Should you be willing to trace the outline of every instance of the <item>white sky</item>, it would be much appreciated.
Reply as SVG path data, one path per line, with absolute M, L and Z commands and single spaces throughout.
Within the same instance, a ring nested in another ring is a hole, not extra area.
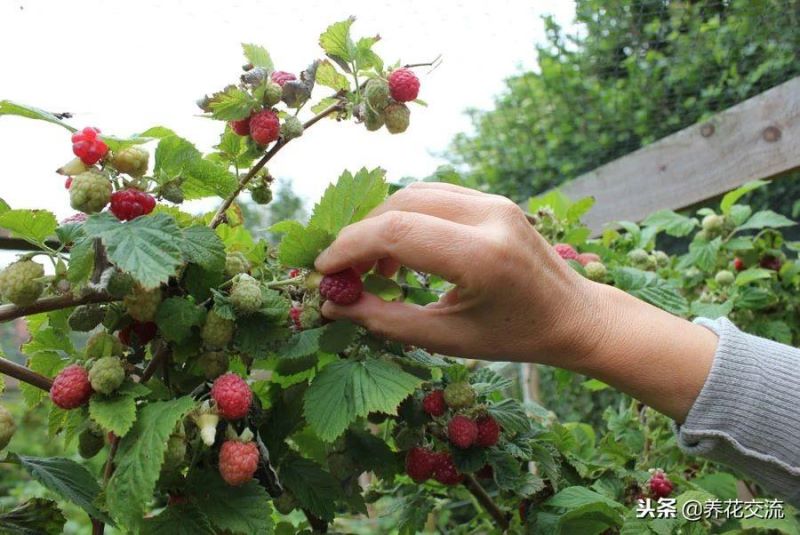
M 0 5 L 0 99 L 10 99 L 56 112 L 72 111 L 74 127 L 96 126 L 106 133 L 124 136 L 158 125 L 168 126 L 206 151 L 217 141 L 221 123 L 198 117 L 195 99 L 237 80 L 243 60 L 239 43 L 251 42 L 267 46 L 278 69 L 296 72 L 321 55 L 317 37 L 329 24 L 355 13 L 354 37 L 380 33 L 382 40 L 375 49 L 388 62 L 425 62 L 442 53 L 443 64 L 429 75 L 419 69 L 422 81 L 420 97 L 429 103 L 429 108 L 412 107 L 411 127 L 405 134 L 369 133 L 361 125 L 324 122 L 285 148 L 269 167 L 274 175 L 293 179 L 295 190 L 309 203 L 317 199 L 325 186 L 344 169 L 383 166 L 391 178 L 428 175 L 445 160 L 438 157 L 456 133 L 470 129 L 464 110 L 469 107 L 488 108 L 503 85 L 503 78 L 535 65 L 534 43 L 543 40 L 542 13 L 554 13 L 563 24 L 572 20 L 572 1 L 470 0 L 343 1 L 303 0 L 276 2 L 238 0 L 229 2 L 145 0 L 127 1 L 1 0 Z M 47 123 L 0 116 L 0 153 L 4 167 L 0 181 L 0 196 L 15 208 L 47 208 L 61 218 L 72 213 L 62 178 L 53 171 L 72 157 L 68 131 Z

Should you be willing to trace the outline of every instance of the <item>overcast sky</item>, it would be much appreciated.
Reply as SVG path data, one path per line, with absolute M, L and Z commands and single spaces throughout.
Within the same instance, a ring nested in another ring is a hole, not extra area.
M 361 125 L 323 123 L 283 150 L 270 167 L 275 176 L 292 178 L 297 192 L 310 203 L 317 199 L 326 184 L 346 168 L 383 166 L 391 179 L 429 174 L 444 161 L 440 156 L 455 133 L 470 129 L 464 110 L 469 107 L 490 108 L 493 96 L 503 89 L 503 78 L 535 65 L 534 43 L 543 40 L 542 14 L 551 13 L 568 23 L 573 15 L 573 2 L 504 0 L 346 1 L 301 0 L 274 2 L 238 0 L 229 2 L 136 0 L 127 2 L 43 0 L 2 0 L 0 8 L 0 97 L 58 112 L 70 111 L 74 127 L 98 126 L 103 132 L 123 136 L 157 125 L 168 126 L 206 151 L 217 141 L 221 124 L 197 116 L 196 99 L 237 79 L 242 61 L 240 42 L 252 42 L 268 47 L 278 70 L 298 71 L 321 55 L 317 36 L 331 23 L 355 14 L 354 36 L 379 34 L 383 37 L 376 49 L 387 62 L 420 63 L 442 54 L 442 66 L 430 73 L 419 69 L 422 84 L 420 97 L 429 103 L 429 108 L 412 107 L 411 127 L 405 134 L 367 133 Z M 0 154 L 4 155 L 0 194 L 13 208 L 47 208 L 61 217 L 72 214 L 62 179 L 53 171 L 72 157 L 68 131 L 52 124 L 4 116 L 0 118 Z

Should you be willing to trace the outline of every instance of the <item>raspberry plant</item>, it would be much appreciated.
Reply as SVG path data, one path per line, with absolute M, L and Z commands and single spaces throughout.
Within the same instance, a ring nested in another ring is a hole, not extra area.
M 283 238 L 276 248 L 248 233 L 236 200 L 247 189 L 260 205 L 272 200 L 267 164 L 288 142 L 296 142 L 326 117 L 396 134 L 406 130 L 421 85 L 411 66 L 386 66 L 374 50 L 378 37 L 352 38 L 352 18 L 332 25 L 319 38 L 325 56 L 297 74 L 276 70 L 266 49 L 244 44 L 247 63 L 239 81 L 199 100 L 200 109 L 225 126 L 215 150 L 205 155 L 174 131 L 158 126 L 131 137 L 114 137 L 91 127 L 78 131 L 53 114 L 4 100 L 0 112 L 59 124 L 72 132 L 73 160 L 62 166 L 71 205 L 82 212 L 60 223 L 47 211 L 0 209 L 0 226 L 37 247 L 0 273 L 0 321 L 26 317 L 32 339 L 23 346 L 27 368 L 0 359 L 0 371 L 21 380 L 25 402 L 49 408 L 48 438 L 60 437 L 84 459 L 101 459 L 100 464 L 8 453 L 4 461 L 25 470 L 51 492 L 85 510 L 97 534 L 108 524 L 131 533 L 291 533 L 328 530 L 413 533 L 432 526 L 446 532 L 595 533 L 621 528 L 646 533 L 649 527 L 634 515 L 631 505 L 639 497 L 681 493 L 682 498 L 724 494 L 736 479 L 706 462 L 701 466 L 681 456 L 670 441 L 667 420 L 619 395 L 604 414 L 610 432 L 600 440 L 587 423 L 561 423 L 538 404 L 518 402 L 508 365 L 475 366 L 381 339 L 346 321 L 325 323 L 318 312 L 323 299 L 352 304 L 365 290 L 384 298 L 428 304 L 449 286 L 441 279 L 404 269 L 393 279 L 347 271 L 323 278 L 312 270 L 315 259 L 345 225 L 360 220 L 391 191 L 381 169 L 344 172 L 323 194 L 307 224 L 287 220 L 271 228 Z M 797 335 L 779 305 L 796 306 L 784 290 L 795 289 L 799 276 L 776 228 L 787 224 L 775 214 L 755 213 L 736 202 L 750 187 L 728 194 L 716 219 L 702 220 L 667 212 L 590 242 L 578 219 L 591 202 L 571 203 L 555 194 L 531 202 L 535 224 L 565 260 L 591 279 L 611 283 L 679 315 L 731 313 L 747 328 L 787 342 Z M 65 520 L 55 501 L 35 497 L 0 517 L 0 527 L 60 533 Z M 687 254 L 677 260 L 653 249 L 660 231 L 683 237 L 701 226 Z M 179 208 L 183 200 L 220 197 L 217 211 L 191 215 Z M 10 413 L 0 406 L 0 445 L 5 446 L 17 427 Z M 658 533 L 679 532 L 687 522 L 660 525 Z M 756 237 L 743 237 L 741 231 L 759 229 Z M 41 262 L 53 264 L 47 276 Z

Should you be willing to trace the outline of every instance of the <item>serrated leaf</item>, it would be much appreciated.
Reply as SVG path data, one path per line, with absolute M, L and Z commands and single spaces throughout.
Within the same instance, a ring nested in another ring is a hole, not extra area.
M 380 275 L 371 273 L 367 275 L 364 281 L 364 290 L 381 298 L 386 301 L 394 300 L 403 296 L 403 289 L 398 283 L 393 280 Z
M 282 482 L 294 495 L 301 504 L 323 520 L 332 520 L 335 513 L 335 501 L 340 497 L 341 493 L 339 482 L 319 465 L 313 461 L 295 456 L 291 456 L 280 465 L 280 477 Z
M 364 37 L 358 40 L 355 47 L 355 59 L 357 70 L 363 70 L 373 68 L 378 72 L 383 71 L 384 62 L 372 49 L 373 45 L 381 39 L 378 35 L 373 37 Z
M 489 406 L 488 411 L 498 422 L 505 430 L 511 433 L 522 433 L 530 429 L 531 422 L 522 405 L 516 400 L 512 398 L 506 398 L 499 402 Z
M 120 440 L 116 458 L 116 469 L 106 488 L 106 503 L 113 517 L 129 529 L 139 525 L 146 507 L 152 496 L 160 471 L 168 438 L 174 430 L 176 425 L 196 404 L 191 397 L 183 397 L 169 401 L 159 401 L 148 404 L 140 410 L 138 418 L 130 432 Z
M 173 218 L 162 213 L 139 218 L 126 222 L 121 222 L 108 212 L 90 216 L 84 224 L 87 235 L 98 237 L 103 241 L 109 260 L 123 271 L 129 273 L 145 287 L 152 288 L 166 281 L 176 272 L 176 268 L 183 263 L 183 254 L 179 237 L 182 233 Z
M 141 535 L 160 535 L 168 533 L 170 535 L 215 535 L 216 533 L 205 512 L 193 504 L 174 504 L 164 509 L 160 514 L 146 518 L 142 524 Z
M 368 471 L 372 471 L 380 478 L 390 480 L 400 469 L 397 455 L 391 449 L 384 440 L 362 429 L 351 429 L 345 436 L 346 449 L 349 455 L 358 462 L 359 466 Z
M 711 271 L 715 265 L 722 242 L 721 238 L 717 238 L 708 242 L 698 241 L 693 241 L 689 247 L 689 253 L 682 258 L 679 264 L 679 268 L 689 267 L 693 265 L 704 271 Z
M 667 234 L 676 237 L 682 237 L 688 235 L 698 224 L 695 218 L 687 217 L 670 210 L 660 210 L 651 214 L 642 222 L 642 226 L 655 226 L 660 230 L 664 230 Z
M 319 63 L 316 74 L 316 82 L 321 85 L 331 88 L 337 91 L 350 89 L 350 82 L 345 76 L 338 72 L 330 61 L 326 60 Z
M 43 243 L 47 237 L 54 236 L 57 226 L 57 222 L 55 217 L 51 212 L 44 210 L 8 210 L 0 215 L 0 228 L 4 228 L 10 231 L 12 236 L 20 238 L 36 243 Z
M 190 299 L 179 297 L 171 297 L 161 302 L 156 313 L 155 321 L 158 326 L 160 331 L 166 340 L 174 342 L 179 342 L 190 336 L 192 327 L 201 325 L 205 317 L 205 313 L 202 307 L 198 306 Z
M 158 175 L 162 174 L 171 178 L 179 176 L 183 178 L 182 186 L 186 200 L 191 200 L 215 195 L 223 197 L 231 193 L 237 186 L 236 178 L 229 171 L 219 164 L 202 158 L 202 154 L 187 140 L 173 134 L 163 137 L 156 148 L 154 174 Z
M 348 345 L 352 342 L 358 332 L 358 326 L 354 323 L 348 320 L 338 320 L 325 326 L 325 330 L 319 341 L 320 349 L 325 352 L 335 354 L 344 351 Z
M 10 510 L 0 514 L 0 532 L 4 535 L 37 535 L 55 533 L 62 533 L 66 519 L 55 501 L 42 498 L 33 498 L 16 506 Z
M 736 228 L 739 230 L 758 229 L 769 228 L 781 228 L 795 225 L 796 223 L 782 215 L 770 210 L 763 210 L 753 214 L 745 223 Z M 2 216 L 0 216 L 0 225 L 2 221 Z
M 736 189 L 725 194 L 720 204 L 720 208 L 723 214 L 727 214 L 730 212 L 730 208 L 742 197 L 748 193 L 754 190 L 769 184 L 769 181 L 758 180 L 752 181 L 745 184 Z
M 241 352 L 254 358 L 266 358 L 291 334 L 287 326 L 264 323 L 264 318 L 256 315 L 238 318 L 234 338 L 234 344 Z
M 306 419 L 322 440 L 330 442 L 337 438 L 354 421 L 359 417 L 365 417 L 371 412 L 382 412 L 388 414 L 396 414 L 399 403 L 415 390 L 422 380 L 401 370 L 388 362 L 380 360 L 353 361 L 344 360 L 335 362 L 327 366 L 315 377 L 305 396 L 304 411 Z
M 52 113 L 33 107 L 7 100 L 2 100 L 0 103 L 0 115 L 14 115 L 37 120 L 41 120 L 55 124 L 63 127 L 71 132 L 75 132 L 76 129 L 64 122 Z
M 39 351 L 30 357 L 27 364 L 29 368 L 33 371 L 49 377 L 55 376 L 57 372 L 63 368 L 67 363 L 58 353 L 51 351 Z M 20 389 L 28 406 L 34 406 L 47 396 L 47 392 L 26 383 L 20 383 Z
M 258 312 L 262 315 L 274 321 L 285 321 L 288 316 L 289 310 L 291 307 L 291 302 L 282 294 L 275 290 L 267 288 L 262 288 L 262 305 Z
M 209 104 L 213 118 L 225 121 L 238 120 L 248 118 L 258 103 L 249 93 L 235 86 L 229 86 L 225 90 L 215 94 L 212 98 Z
M 219 532 L 248 534 L 269 533 L 272 527 L 272 510 L 268 496 L 264 488 L 254 479 L 242 485 L 233 487 L 225 483 L 216 471 L 200 470 L 192 472 L 187 480 L 188 495 L 190 502 L 205 514 L 216 529 L 215 533 Z
M 753 281 L 772 278 L 774 271 L 761 268 L 749 268 L 737 274 L 735 282 L 737 286 L 744 286 Z
M 388 185 L 384 178 L 385 173 L 383 169 L 377 168 L 370 171 L 362 167 L 354 176 L 347 170 L 340 176 L 335 185 L 329 185 L 320 201 L 315 206 L 308 225 L 335 235 L 344 227 L 360 220 L 370 211 L 384 201 L 388 192 Z
M 94 251 L 93 240 L 89 239 L 83 239 L 70 248 L 69 255 L 69 262 L 67 270 L 67 277 L 69 281 L 76 284 L 88 280 L 94 268 Z
M 105 395 L 95 394 L 90 398 L 89 409 L 89 414 L 92 420 L 101 426 L 104 430 L 114 432 L 117 436 L 122 437 L 126 435 L 133 425 L 136 419 L 136 405 L 134 397 L 130 395 L 119 394 Z
M 319 253 L 332 243 L 334 238 L 330 233 L 309 224 L 309 227 L 291 226 L 283 237 L 279 246 L 278 257 L 280 262 L 286 266 L 312 268 L 315 260 Z
M 348 63 L 354 60 L 355 46 L 350 35 L 350 29 L 355 19 L 353 16 L 347 19 L 330 25 L 320 37 L 319 42 L 325 53 L 340 62 Z
M 91 516 L 113 525 L 113 521 L 104 513 L 97 508 L 94 504 L 101 491 L 100 486 L 88 470 L 76 462 L 69 459 L 57 457 L 43 458 L 12 454 L 8 457 L 9 461 L 17 463 L 30 473 L 32 477 L 48 489 L 65 499 L 79 506 Z
M 564 489 L 547 500 L 544 505 L 548 507 L 570 509 L 582 506 L 587 504 L 600 503 L 606 504 L 616 510 L 623 511 L 626 509 L 624 505 L 585 487 L 577 486 L 572 486 Z
M 270 55 L 266 49 L 260 45 L 252 44 L 242 43 L 243 52 L 248 62 L 252 64 L 255 67 L 261 67 L 269 70 L 273 70 L 273 63 Z
M 185 239 L 180 242 L 180 246 L 188 261 L 199 265 L 206 270 L 213 272 L 220 271 L 224 269 L 226 255 L 225 252 L 225 247 L 222 241 L 214 231 L 208 227 L 203 225 L 194 225 L 183 230 L 183 238 Z
M 295 359 L 314 354 L 319 350 L 319 344 L 320 338 L 325 331 L 326 327 L 304 330 L 294 334 L 286 342 L 277 352 L 280 358 L 285 359 Z

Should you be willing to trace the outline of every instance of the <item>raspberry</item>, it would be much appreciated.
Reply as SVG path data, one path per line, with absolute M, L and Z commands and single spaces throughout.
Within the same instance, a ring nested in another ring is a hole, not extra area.
M 438 454 L 428 449 L 420 447 L 413 447 L 408 451 L 405 461 L 405 468 L 406 472 L 415 482 L 420 483 L 424 482 L 432 476 L 435 468 L 439 462 Z
M 71 135 L 73 152 L 85 165 L 93 165 L 102 159 L 108 153 L 108 147 L 102 140 L 97 138 L 97 134 L 100 132 L 97 128 L 87 127 L 82 130 Z
M 107 176 L 100 172 L 95 170 L 90 170 L 75 176 L 69 189 L 71 207 L 87 214 L 99 212 L 107 205 L 111 198 L 112 192 L 112 185 Z
M 213 380 L 227 372 L 229 364 L 229 358 L 227 353 L 220 351 L 207 351 L 202 354 L 198 360 L 198 364 L 204 375 L 207 380 Z
M 588 252 L 586 253 L 581 253 L 577 255 L 576 260 L 584 267 L 591 262 L 601 262 L 601 258 L 597 254 Z
M 463 382 L 456 383 L 452 383 L 445 388 L 444 393 L 444 399 L 448 406 L 454 409 L 457 409 L 467 407 L 473 404 L 476 397 L 476 393 L 469 383 Z
M 487 415 L 479 417 L 476 421 L 478 432 L 475 444 L 481 447 L 489 447 L 494 446 L 498 442 L 501 431 L 500 425 L 497 422 L 492 416 Z
M 233 440 L 228 440 L 221 445 L 219 456 L 219 470 L 221 475 L 225 482 L 232 486 L 236 486 L 244 484 L 252 479 L 257 469 L 259 461 L 259 452 L 255 443 L 251 442 L 241 442 Z
M 782 263 L 781 259 L 771 255 L 767 255 L 762 258 L 759 263 L 760 267 L 771 270 L 778 271 L 781 269 Z
M 288 273 L 288 278 L 293 278 L 297 277 L 301 275 L 301 270 L 296 268 L 292 268 Z
M 256 113 L 250 119 L 250 136 L 258 145 L 265 146 L 279 138 L 280 134 L 280 122 L 278 116 L 271 110 L 267 109 Z
M 452 444 L 459 448 L 464 449 L 468 448 L 474 444 L 478 436 L 478 427 L 475 421 L 463 415 L 457 415 L 452 418 L 448 424 L 448 438 Z
M 80 332 L 86 332 L 90 331 L 100 324 L 104 318 L 105 312 L 102 306 L 95 304 L 77 306 L 68 318 L 68 324 L 72 330 Z
M 351 268 L 339 272 L 324 276 L 320 282 L 319 287 L 320 295 L 338 305 L 348 305 L 357 301 L 361 296 L 363 289 L 363 283 L 357 272 Z
M 277 105 L 281 101 L 282 95 L 282 85 L 271 81 L 264 86 L 263 101 L 264 105 L 269 107 Z
M 432 416 L 436 417 L 441 416 L 445 413 L 447 408 L 445 402 L 443 390 L 435 390 L 425 396 L 423 400 L 423 408 L 425 412 Z
M 113 356 L 122 354 L 124 350 L 122 342 L 110 334 L 104 331 L 100 331 L 92 335 L 87 342 L 85 349 L 85 355 L 87 359 L 99 359 L 103 357 Z
M 301 329 L 309 329 L 321 326 L 322 317 L 318 305 L 309 302 L 303 306 L 299 318 Z
M 716 283 L 722 286 L 727 286 L 734 283 L 735 278 L 734 274 L 728 270 L 722 270 L 716 273 L 715 278 Z
M 245 417 L 249 409 L 252 399 L 252 392 L 246 382 L 240 377 L 233 373 L 227 373 L 215 379 L 211 391 L 211 396 L 216 403 L 219 414 L 223 417 L 229 420 L 237 420 Z
M 376 131 L 383 127 L 385 123 L 384 116 L 380 113 L 367 109 L 363 116 L 364 125 L 368 131 Z
M 375 78 L 367 81 L 365 85 L 365 94 L 366 100 L 372 110 L 377 111 L 382 110 L 388 103 L 390 91 L 387 82 L 381 79 Z
M 233 335 L 235 325 L 233 321 L 223 318 L 212 309 L 207 315 L 205 323 L 201 331 L 201 337 L 206 346 L 214 348 L 223 348 L 229 343 Z
M 8 445 L 16 430 L 16 425 L 12 415 L 4 406 L 0 406 L 0 450 L 5 448 Z
M 289 312 L 290 318 L 295 330 L 300 332 L 303 328 L 300 318 L 303 309 L 300 307 L 292 306 Z
M 722 230 L 725 224 L 725 220 L 724 216 L 715 214 L 711 214 L 704 217 L 702 221 L 702 229 L 711 234 L 717 233 Z
M 134 281 L 132 275 L 116 270 L 109 277 L 106 287 L 106 291 L 112 296 L 116 298 L 122 298 L 130 293 L 134 287 Z
M 105 438 L 101 430 L 100 430 L 95 426 L 90 425 L 79 434 L 78 439 L 78 451 L 80 456 L 85 459 L 90 459 L 99 453 L 105 445 Z
M 162 467 L 163 470 L 175 470 L 181 467 L 185 459 L 187 449 L 186 436 L 180 433 L 175 433 L 170 436 L 167 442 L 167 447 L 165 451 Z
M 234 251 L 226 255 L 225 266 L 224 271 L 226 276 L 231 277 L 243 273 L 248 273 L 251 267 L 250 263 L 246 256 L 241 251 Z
M 157 335 L 157 325 L 153 322 L 134 322 L 119 331 L 118 336 L 120 341 L 124 344 L 128 346 L 138 345 L 143 346 L 150 342 Z
M 149 163 L 149 155 L 148 151 L 141 147 L 137 146 L 130 146 L 114 154 L 111 160 L 111 165 L 121 173 L 125 173 L 136 178 L 143 176 L 147 171 Z
M 590 280 L 599 282 L 604 280 L 607 274 L 607 270 L 604 264 L 600 262 L 589 262 L 584 268 L 586 276 Z
M 112 356 L 104 357 L 96 361 L 89 372 L 89 379 L 92 389 L 103 394 L 110 394 L 118 389 L 125 379 L 125 371 L 121 361 L 118 357 Z
M 50 389 L 50 397 L 54 404 L 63 409 L 73 409 L 85 405 L 88 401 L 92 393 L 92 387 L 89 381 L 89 374 L 82 366 L 72 364 L 63 369 L 55 378 Z
M 19 306 L 27 306 L 33 304 L 41 295 L 44 289 L 43 283 L 37 279 L 44 277 L 44 269 L 42 265 L 30 260 L 21 260 L 8 265 L 0 274 L 0 294 L 7 300 Z
M 561 258 L 565 260 L 578 260 L 578 253 L 571 245 L 563 243 L 558 243 L 553 245 L 553 249 L 558 253 Z
M 652 255 L 654 259 L 657 266 L 660 267 L 664 267 L 668 266 L 671 262 L 669 255 L 662 251 L 654 251 Z
M 394 135 L 406 131 L 410 123 L 410 110 L 403 103 L 391 103 L 383 109 L 383 117 L 387 130 Z
M 159 189 L 159 195 L 165 200 L 177 204 L 181 204 L 185 199 L 184 191 L 181 187 L 181 180 L 172 180 L 162 185 Z
M 630 251 L 627 256 L 632 265 L 645 269 L 650 266 L 651 262 L 651 258 L 649 254 L 644 249 L 638 248 Z
M 282 71 L 273 71 L 271 74 L 271 80 L 276 84 L 282 87 L 286 82 L 291 80 L 295 80 L 298 78 L 293 74 L 288 72 Z
M 126 221 L 151 213 L 155 207 L 156 203 L 155 198 L 150 194 L 134 189 L 128 189 L 115 192 L 111 196 L 111 205 L 110 210 L 119 220 Z
M 733 262 L 733 266 L 736 271 L 742 271 L 747 268 L 744 262 L 741 258 L 737 257 L 735 257 Z
M 82 173 L 88 170 L 90 167 L 83 163 L 79 158 L 75 158 L 57 170 L 56 172 L 64 176 L 70 176 Z M 67 189 L 69 188 L 67 185 Z
M 229 123 L 231 130 L 236 134 L 240 136 L 246 136 L 250 134 L 250 117 L 248 117 L 243 119 L 231 121 Z
M 658 499 L 667 497 L 673 492 L 673 484 L 666 476 L 662 470 L 656 470 L 649 482 L 649 488 L 653 496 Z
M 150 322 L 154 320 L 157 310 L 162 298 L 160 287 L 149 289 L 145 289 L 137 284 L 133 289 L 132 293 L 124 297 L 123 302 L 129 315 L 135 320 L 141 322 Z
M 299 137 L 304 133 L 304 127 L 301 121 L 296 116 L 287 117 L 280 129 L 280 134 L 286 142 Z
M 392 98 L 399 102 L 406 102 L 415 100 L 417 98 L 420 86 L 419 80 L 413 72 L 406 68 L 400 68 L 393 71 L 388 77 L 388 85 Z
M 272 201 L 273 197 L 271 188 L 267 185 L 262 183 L 262 184 L 257 185 L 251 189 L 251 197 L 256 204 L 264 205 L 268 204 Z
M 256 312 L 261 308 L 262 302 L 262 294 L 260 284 L 257 280 L 243 273 L 233 284 L 230 294 L 230 301 L 236 310 L 245 314 Z
M 451 486 L 461 483 L 463 479 L 463 475 L 459 473 L 455 465 L 452 457 L 450 453 L 439 453 L 437 456 L 437 461 L 434 469 L 433 476 L 440 483 Z

